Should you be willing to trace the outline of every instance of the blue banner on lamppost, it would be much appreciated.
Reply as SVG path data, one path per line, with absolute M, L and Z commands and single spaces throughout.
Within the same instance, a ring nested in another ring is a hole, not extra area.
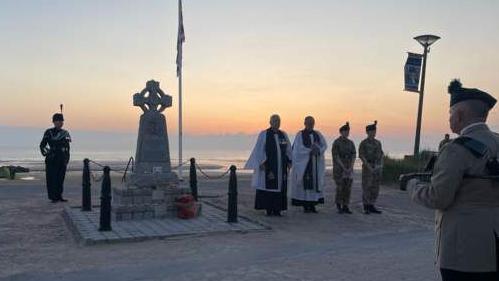
M 421 71 L 422 61 L 423 55 L 415 53 L 410 53 L 409 51 L 407 60 L 404 69 L 405 87 L 405 91 L 419 92 L 420 77 Z

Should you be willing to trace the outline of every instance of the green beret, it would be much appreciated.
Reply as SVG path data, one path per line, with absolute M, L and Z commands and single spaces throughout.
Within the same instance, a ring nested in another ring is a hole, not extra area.
M 376 130 L 377 128 L 377 121 L 377 120 L 373 122 L 375 123 L 366 126 L 366 132 Z
M 345 122 L 347 123 L 339 128 L 339 132 L 345 131 L 349 131 L 350 129 L 349 122 Z

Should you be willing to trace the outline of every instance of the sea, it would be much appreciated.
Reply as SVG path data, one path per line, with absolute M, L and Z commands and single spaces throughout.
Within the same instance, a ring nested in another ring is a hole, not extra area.
M 187 160 L 193 157 L 199 165 L 209 173 L 214 174 L 225 171 L 230 165 L 235 165 L 242 174 L 250 172 L 243 169 L 245 163 L 256 141 L 257 135 L 242 134 L 212 135 L 185 135 L 183 139 L 183 168 L 188 170 Z M 69 170 L 82 170 L 82 160 L 87 158 L 101 165 L 109 165 L 113 169 L 123 171 L 130 157 L 135 156 L 135 147 L 137 139 L 137 134 L 128 132 L 86 131 L 75 130 L 70 132 L 73 140 L 71 147 L 71 160 L 68 167 Z M 38 146 L 45 129 L 36 128 L 0 126 L 0 166 L 9 165 L 28 167 L 33 171 L 44 171 L 44 163 Z M 405 155 L 411 153 L 413 144 L 413 136 L 380 136 L 383 143 L 385 153 L 395 158 L 401 158 Z M 178 135 L 170 135 L 170 152 L 173 169 L 178 165 Z M 422 143 L 422 149 L 436 150 L 439 140 L 439 136 L 424 136 Z M 327 170 L 331 168 L 331 156 L 329 151 L 326 155 Z M 358 145 L 363 136 L 352 136 L 352 140 Z M 326 136 L 329 146 L 336 136 Z M 93 168 L 100 169 L 100 165 L 94 164 Z M 360 167 L 360 161 L 356 161 L 356 168 Z M 290 135 L 292 142 L 294 136 Z

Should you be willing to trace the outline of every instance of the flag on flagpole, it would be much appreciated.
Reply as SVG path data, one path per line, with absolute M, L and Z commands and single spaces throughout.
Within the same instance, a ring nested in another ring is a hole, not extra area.
M 182 52 L 183 44 L 185 41 L 185 37 L 183 21 L 182 6 L 182 0 L 179 0 L 179 6 L 178 4 L 179 10 L 179 16 L 178 18 L 179 22 L 178 27 L 177 48 L 177 56 L 176 60 L 177 70 L 177 77 L 179 77 L 181 73 L 182 67 Z

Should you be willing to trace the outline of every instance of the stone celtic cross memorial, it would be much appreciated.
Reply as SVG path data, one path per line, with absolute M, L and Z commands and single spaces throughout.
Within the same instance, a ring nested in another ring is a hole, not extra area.
M 169 145 L 166 121 L 165 117 L 162 112 L 172 105 L 172 98 L 161 90 L 158 82 L 151 80 L 146 83 L 146 88 L 133 96 L 133 105 L 139 107 L 143 110 L 143 114 L 141 115 L 139 128 L 134 171 L 131 178 L 131 182 L 138 186 L 154 186 L 162 184 L 168 184 L 173 181 L 177 182 L 177 176 L 171 170 L 171 164 L 169 150 Z
M 179 187 L 177 175 L 171 171 L 171 166 L 166 119 L 162 112 L 172 105 L 172 98 L 161 90 L 157 81 L 151 80 L 146 83 L 146 88 L 133 96 L 133 105 L 141 108 L 143 112 L 140 118 L 134 170 L 128 178 L 126 184 L 122 187 L 113 189 L 113 213 L 115 220 L 129 220 L 172 217 L 176 215 L 175 198 L 183 194 L 189 193 L 189 189 Z

